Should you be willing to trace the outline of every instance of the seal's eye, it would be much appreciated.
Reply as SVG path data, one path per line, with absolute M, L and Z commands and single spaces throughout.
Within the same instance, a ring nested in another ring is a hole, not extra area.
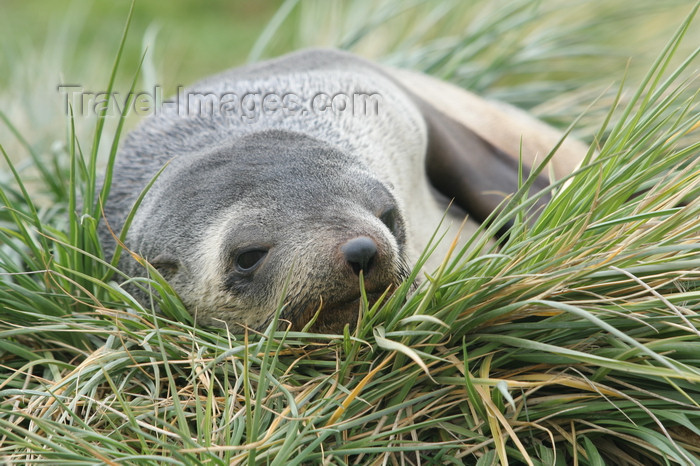
M 396 235 L 397 231 L 397 224 L 398 212 L 396 207 L 391 207 L 383 211 L 379 218 L 392 233 L 392 234 Z
M 405 242 L 405 231 L 403 219 L 398 209 L 395 205 L 384 209 L 378 217 L 390 231 L 399 245 L 403 245 Z
M 251 249 L 243 250 L 235 257 L 235 264 L 239 271 L 244 272 L 250 272 L 256 268 L 267 254 L 268 250 L 259 248 L 253 248 Z

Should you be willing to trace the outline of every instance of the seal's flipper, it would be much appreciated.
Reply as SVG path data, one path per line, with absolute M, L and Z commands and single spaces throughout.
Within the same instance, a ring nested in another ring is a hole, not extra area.
M 426 161 L 427 174 L 433 186 L 449 198 L 454 198 L 455 202 L 469 213 L 475 220 L 482 222 L 495 210 L 505 197 L 516 192 L 519 185 L 519 155 L 508 154 L 481 138 L 474 132 L 423 101 L 419 103 L 428 128 L 428 146 Z M 540 175 L 535 178 L 532 190 L 539 191 L 547 187 L 549 183 L 547 179 Z M 530 174 L 531 167 L 523 164 L 523 178 L 527 178 Z M 540 198 L 537 207 L 543 206 L 548 200 L 547 196 Z
M 441 192 L 454 200 L 476 219 L 482 222 L 506 196 L 518 190 L 518 169 L 522 153 L 523 177 L 529 176 L 530 170 L 560 143 L 561 133 L 515 107 L 500 103 L 488 101 L 456 86 L 416 72 L 395 69 L 388 71 L 413 97 L 420 109 L 427 124 L 428 134 L 427 170 L 431 183 Z M 562 143 L 546 170 L 551 169 L 557 179 L 572 173 L 584 158 L 588 148 L 570 137 Z M 545 188 L 549 182 L 546 171 L 536 178 L 531 193 Z M 542 206 L 548 200 L 543 197 L 536 207 Z

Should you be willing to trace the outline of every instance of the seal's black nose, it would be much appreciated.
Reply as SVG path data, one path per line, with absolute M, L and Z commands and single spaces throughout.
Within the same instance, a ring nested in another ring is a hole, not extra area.
M 344 256 L 346 261 L 350 266 L 355 274 L 359 275 L 360 271 L 363 271 L 365 276 L 369 273 L 377 253 L 377 245 L 374 240 L 365 236 L 361 236 L 348 241 L 339 248 Z

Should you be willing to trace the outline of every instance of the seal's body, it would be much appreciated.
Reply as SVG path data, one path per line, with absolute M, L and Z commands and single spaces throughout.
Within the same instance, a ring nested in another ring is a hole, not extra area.
M 484 195 L 484 191 L 514 192 L 517 187 L 518 154 L 522 140 L 525 161 L 544 156 L 556 145 L 559 134 L 515 109 L 488 103 L 453 86 L 419 74 L 385 68 L 346 53 L 327 50 L 310 50 L 222 73 L 185 90 L 128 136 L 118 155 L 105 214 L 112 231 L 120 231 L 136 198 L 163 166 L 168 164 L 148 191 L 127 234 L 126 246 L 153 264 L 165 276 L 200 323 L 211 325 L 238 324 L 259 328 L 267 324 L 281 301 L 287 303 L 281 317 L 300 329 L 321 308 L 314 330 L 336 332 L 357 320 L 360 273 L 370 299 L 402 281 L 444 217 L 450 197 L 460 205 L 450 208 L 446 225 L 457 229 L 467 211 L 482 220 L 499 201 Z M 575 141 L 562 149 L 564 166 L 554 166 L 561 176 L 586 153 Z M 143 274 L 143 268 L 127 256 L 119 266 L 131 275 Z M 100 230 L 105 247 L 115 243 L 105 226 Z M 463 234 L 472 235 L 477 224 L 471 221 Z M 443 259 L 439 250 L 432 265 Z

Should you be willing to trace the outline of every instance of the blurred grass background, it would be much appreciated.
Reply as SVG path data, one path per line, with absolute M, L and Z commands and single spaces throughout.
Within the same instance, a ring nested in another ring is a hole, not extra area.
M 158 43 L 153 53 L 160 58 L 163 76 L 177 76 L 187 82 L 243 60 L 264 26 L 280 5 L 280 1 L 262 0 L 253 2 L 220 0 L 212 0 L 202 4 L 198 2 L 154 2 L 140 1 L 135 4 L 132 33 L 126 44 L 123 70 L 125 74 L 135 68 L 141 55 L 142 39 L 146 30 L 156 27 L 159 32 Z M 48 59 L 66 58 L 65 77 L 69 80 L 83 79 L 84 75 L 76 73 L 101 65 L 110 65 L 128 12 L 130 2 L 43 0 L 28 2 L 21 0 L 3 0 L 0 37 L 6 59 L 0 65 L 0 83 L 6 86 L 19 60 L 36 54 Z M 66 37 L 69 42 L 56 41 L 60 37 Z

